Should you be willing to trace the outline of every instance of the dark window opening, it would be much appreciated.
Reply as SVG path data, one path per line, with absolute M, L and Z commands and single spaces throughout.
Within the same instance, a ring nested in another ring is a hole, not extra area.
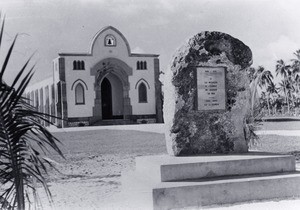
M 138 88 L 139 103 L 147 103 L 147 92 L 146 85 L 143 83 L 141 83 Z
M 76 70 L 77 70 L 77 62 L 75 61 L 73 61 L 73 69 Z
M 145 61 L 137 61 L 137 70 L 146 70 L 147 68 L 147 62 Z
M 85 69 L 85 65 L 84 61 L 73 61 L 73 70 L 84 70 Z

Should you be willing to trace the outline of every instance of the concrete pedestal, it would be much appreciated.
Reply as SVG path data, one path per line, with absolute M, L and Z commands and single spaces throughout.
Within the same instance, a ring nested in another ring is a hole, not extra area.
M 278 155 L 262 153 L 247 153 L 243 154 L 178 157 L 174 157 L 166 155 L 158 156 L 145 156 L 136 158 L 136 170 L 122 175 L 122 180 L 123 192 L 132 197 L 132 202 L 137 204 L 138 208 L 161 210 L 197 206 L 205 206 L 230 203 L 286 197 L 300 196 L 300 174 L 295 168 L 295 160 L 293 156 L 285 155 Z

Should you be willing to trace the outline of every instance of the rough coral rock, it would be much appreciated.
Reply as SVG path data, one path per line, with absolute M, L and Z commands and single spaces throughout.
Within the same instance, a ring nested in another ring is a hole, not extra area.
M 250 99 L 249 80 L 246 72 L 252 63 L 252 53 L 249 47 L 237 39 L 227 34 L 219 32 L 209 32 L 205 31 L 198 34 L 189 39 L 187 43 L 180 48 L 175 54 L 169 70 L 165 74 L 164 94 L 165 98 L 164 105 L 164 116 L 166 127 L 166 140 L 168 153 L 175 156 L 214 153 L 243 152 L 248 152 L 248 147 L 245 138 L 244 132 L 245 124 L 245 117 L 250 109 Z M 226 101 L 226 109 L 213 111 L 199 111 L 195 106 L 197 98 L 197 89 L 196 68 L 200 66 L 205 67 L 225 67 Z

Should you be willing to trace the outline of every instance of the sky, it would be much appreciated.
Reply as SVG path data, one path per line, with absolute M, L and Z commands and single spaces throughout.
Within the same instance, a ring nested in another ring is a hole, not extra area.
M 202 31 L 218 31 L 226 33 L 240 40 L 251 48 L 253 55 L 253 67 L 261 65 L 275 74 L 276 61 L 282 59 L 288 63 L 294 57 L 293 53 L 300 48 L 300 1 L 296 0 L 46 0 L 0 0 L 0 8 L 2 15 L 5 14 L 5 31 L 2 45 L 0 51 L 0 62 L 1 66 L 7 50 L 15 35 L 19 35 L 4 79 L 9 83 L 29 57 L 34 54 L 30 64 L 35 65 L 35 75 L 33 82 L 49 77 L 52 73 L 52 60 L 56 58 L 60 52 L 88 52 L 92 38 L 101 28 L 110 25 L 121 31 L 128 41 L 132 52 L 141 53 L 151 53 L 160 54 L 160 67 L 162 71 L 166 71 L 174 53 L 187 39 Z

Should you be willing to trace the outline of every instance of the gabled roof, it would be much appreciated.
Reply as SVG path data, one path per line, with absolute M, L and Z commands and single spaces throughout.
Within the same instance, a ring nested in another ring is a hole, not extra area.
M 131 53 L 131 50 L 128 42 L 124 35 L 117 29 L 115 27 L 111 26 L 107 26 L 98 31 L 92 39 L 90 46 L 90 49 L 88 53 L 59 53 L 58 52 L 59 56 L 92 56 L 94 45 L 98 37 L 103 33 L 108 30 L 112 30 L 116 32 L 122 38 L 126 45 L 128 53 L 128 56 L 133 57 L 157 57 L 160 55 L 156 54 L 149 54 Z
M 121 38 L 122 38 L 125 43 L 127 48 L 128 54 L 130 57 L 131 52 L 129 44 L 127 40 L 121 32 L 117 29 L 112 26 L 107 26 L 103 28 L 96 33 L 92 40 L 90 49 L 90 53 L 92 53 L 93 52 L 94 44 L 99 36 L 106 31 L 110 29 L 114 31 L 118 34 L 119 34 Z

